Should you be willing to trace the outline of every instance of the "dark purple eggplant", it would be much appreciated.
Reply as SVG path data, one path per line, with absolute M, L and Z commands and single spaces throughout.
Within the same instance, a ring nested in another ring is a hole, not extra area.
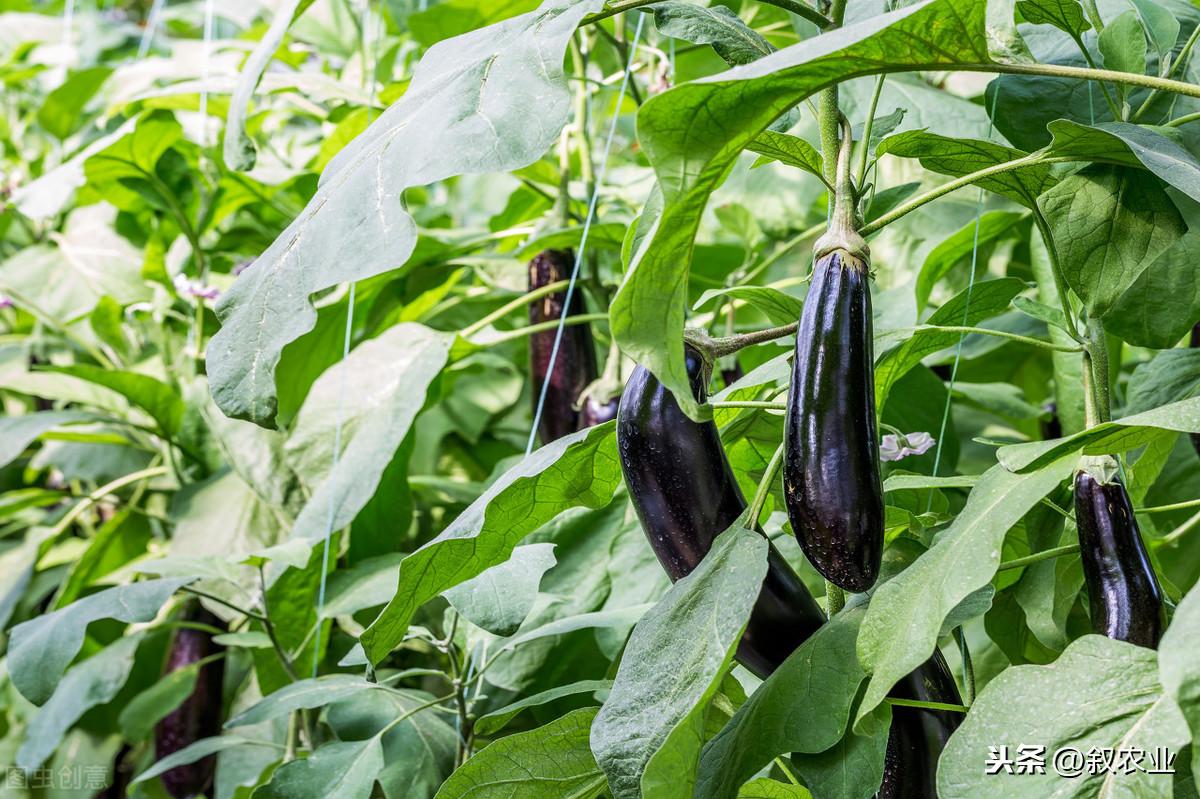
M 1087 469 L 1075 473 L 1075 508 L 1082 564 L 1089 597 L 1089 604 L 1093 630 L 1108 637 L 1155 649 L 1165 626 L 1165 614 L 1162 593 L 1142 540 L 1127 491 L 1117 476 L 1095 475 Z
M 644 367 L 638 366 L 631 375 L 621 400 L 617 420 L 617 436 L 620 460 L 632 502 L 655 554 L 673 581 L 683 578 L 700 564 L 717 536 L 729 528 L 747 507 L 723 449 L 715 423 L 697 423 L 685 415 L 670 392 Z M 768 572 L 737 653 L 738 661 L 764 678 L 825 621 L 822 610 L 784 558 L 771 545 Z M 688 346 L 686 362 L 694 396 L 699 403 L 707 400 L 705 368 L 700 354 Z
M 739 361 L 734 360 L 731 367 L 721 369 L 721 374 L 724 385 L 728 387 L 744 376 L 744 372 Z
M 892 706 L 892 719 L 885 757 L 884 778 L 876 799 L 933 799 L 936 795 L 936 778 L 938 759 L 951 735 L 962 722 L 963 713 Z M 936 650 L 929 659 L 899 682 L 890 693 L 893 698 L 960 705 L 962 700 L 954 679 L 940 651 Z
M 563 328 L 562 335 L 552 374 L 549 369 L 557 328 L 533 334 L 529 343 L 533 384 L 532 396 L 535 412 L 544 385 L 549 382 L 538 428 L 540 440 L 545 444 L 583 428 L 580 411 L 576 406 L 583 391 L 597 376 L 597 362 L 592 334 L 589 325 L 570 325 Z M 533 290 L 570 277 L 574 264 L 574 254 L 569 250 L 545 250 L 533 258 L 529 264 L 528 287 Z M 529 319 L 531 324 L 560 320 L 566 301 L 566 290 L 552 293 L 529 305 Z M 572 295 L 568 316 L 586 313 L 582 293 L 577 285 Z
M 217 657 L 200 667 L 194 690 L 181 704 L 155 726 L 155 753 L 159 761 L 201 739 L 218 735 L 221 729 L 222 691 L 224 672 L 224 658 Z M 222 652 L 209 632 L 181 626 L 176 632 L 170 647 L 163 674 L 168 674 Z M 197 761 L 168 770 L 159 777 L 168 794 L 175 799 L 187 799 L 203 794 L 211 785 L 216 762 L 215 754 Z M 222 622 L 198 606 L 184 617 L 189 621 L 220 628 Z
M 1041 407 L 1045 415 L 1040 419 L 1039 426 L 1042 439 L 1047 440 L 1061 438 L 1063 434 L 1061 422 L 1057 414 L 1057 407 L 1056 403 L 1052 401 L 1048 401 Z
M 1200 321 L 1193 328 L 1191 333 L 1190 344 L 1191 348 L 1200 349 Z M 1190 436 L 1193 446 L 1199 456 L 1200 454 L 1200 433 L 1191 433 Z
M 847 591 L 864 592 L 877 581 L 883 550 L 884 512 L 875 412 L 871 299 L 867 263 L 839 248 L 818 259 L 800 318 L 785 424 L 784 493 L 789 520 L 807 558 L 826 579 Z
M 114 759 L 112 778 L 108 787 L 96 795 L 95 799 L 126 799 L 128 788 L 133 776 L 133 765 L 127 762 L 132 749 L 126 744 L 121 747 Z
M 596 399 L 591 396 L 586 397 L 580 410 L 580 429 L 598 425 L 616 418 L 620 401 L 619 395 L 604 402 Z

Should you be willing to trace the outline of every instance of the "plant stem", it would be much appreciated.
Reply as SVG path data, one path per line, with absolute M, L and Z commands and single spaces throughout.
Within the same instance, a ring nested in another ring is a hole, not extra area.
M 949 703 L 918 701 L 888 697 L 884 699 L 886 703 L 893 706 L 913 708 L 929 710 L 936 710 L 965 713 L 969 710 L 968 706 Z
M 1089 317 L 1087 321 L 1087 343 L 1085 351 L 1085 367 L 1090 374 L 1095 405 L 1096 421 L 1090 425 L 1111 421 L 1111 387 L 1109 375 L 1109 363 L 1106 337 L 1103 324 L 1098 318 Z
M 1168 545 L 1174 543 L 1195 527 L 1200 524 L 1200 511 L 1174 530 L 1163 537 L 1157 543 L 1158 546 Z
M 925 330 L 935 330 L 968 334 L 979 334 L 1002 338 L 1028 345 L 1061 352 L 1082 352 L 1082 347 L 1062 345 L 1058 345 L 1048 341 L 1002 331 L 970 326 L 919 325 L 909 329 L 915 332 Z
M 732 354 L 746 347 L 768 342 L 794 334 L 799 322 L 786 325 L 724 337 L 711 337 L 703 330 L 693 329 L 685 330 L 685 338 L 692 344 L 703 351 L 713 360 Z
M 773 759 L 775 764 L 789 781 L 792 785 L 800 785 L 800 782 L 791 770 L 786 764 L 782 756 L 778 756 Z
M 794 13 L 824 29 L 831 27 L 831 21 L 815 9 L 794 0 L 759 0 L 765 4 L 774 6 Z M 621 13 L 625 11 L 660 2 L 663 0 L 621 0 L 601 11 L 587 17 L 581 22 L 581 26 L 592 24 Z
M 509 302 L 460 331 L 459 335 L 465 338 L 469 338 L 490 324 L 504 317 L 515 310 L 548 295 L 567 287 L 569 280 L 563 279 L 540 287 L 520 296 Z
M 187 586 L 182 586 L 179 590 L 193 595 L 217 603 L 249 618 L 262 622 L 266 620 L 266 617 L 242 607 L 236 604 L 204 591 Z
M 586 80 L 587 64 L 582 48 L 576 38 L 572 37 L 570 41 L 573 68 L 580 79 L 575 93 L 575 130 L 577 134 L 577 144 L 580 163 L 580 174 L 585 186 L 585 197 L 590 198 L 595 191 L 595 182 L 590 133 L 588 107 L 588 95 L 590 90 Z
M 823 222 L 806 229 L 789 239 L 776 248 L 771 254 L 758 265 L 744 275 L 740 282 L 741 285 L 750 284 L 756 278 L 776 263 L 785 255 L 804 241 L 820 234 L 826 229 L 827 224 Z
M 1171 79 L 1187 60 L 1200 34 L 1200 25 L 1196 25 L 1180 52 L 1178 57 L 1164 77 Z M 1156 89 L 1151 91 L 1143 103 L 1132 116 L 1130 121 L 1136 123 L 1148 109 L 1161 92 Z
M 880 74 L 877 78 L 864 124 L 864 128 L 860 145 L 859 163 L 856 175 L 856 185 L 861 189 L 865 185 L 865 181 L 869 158 L 870 142 L 874 120 L 883 85 L 886 79 L 886 74 Z
M 1200 112 L 1194 112 L 1169 121 L 1165 123 L 1165 126 L 1170 127 L 1178 127 L 1195 121 L 1200 120 Z
M 1062 312 L 1069 327 L 1067 331 L 1071 338 L 1083 345 L 1085 341 L 1078 331 L 1078 323 L 1072 310 L 1068 292 L 1068 288 L 1062 268 L 1052 230 L 1040 209 L 1035 204 L 1031 209 L 1035 223 L 1041 235 L 1046 249 Z
M 487 346 L 503 343 L 537 333 L 555 329 L 560 323 L 560 320 L 548 320 L 548 321 L 505 331 L 485 342 Z M 607 320 L 609 316 L 605 313 L 589 313 L 566 317 L 560 324 L 568 325 L 574 325 Z
M 763 401 L 716 401 L 709 404 L 715 409 L 726 408 L 748 408 L 781 411 L 786 410 L 786 403 Z
M 1077 543 L 1057 547 L 1023 557 L 1004 562 L 999 565 L 998 570 L 1003 571 L 1019 568 L 1047 560 L 1071 554 L 1080 550 Z
M 826 588 L 826 610 L 829 618 L 833 617 L 845 607 L 845 594 L 844 590 L 830 581 L 826 580 L 825 584 Z
M 107 496 L 124 487 L 140 481 L 168 474 L 170 470 L 165 466 L 156 466 L 125 475 L 102 486 L 84 497 L 67 512 L 55 525 L 47 540 L 52 540 L 63 532 L 86 510 Z
M 747 526 L 753 529 L 757 527 L 759 517 L 769 495 L 771 486 L 781 467 L 784 453 L 784 444 L 781 443 L 766 466 L 763 476 L 758 485 L 755 495 L 749 508 Z
M 1122 116 L 1119 108 L 1104 82 L 1099 82 L 1100 87 L 1112 114 L 1115 119 L 1120 120 Z M 1097 66 L 1090 52 L 1079 35 L 1074 35 L 1073 38 L 1077 46 L 1090 68 L 1097 69 Z
M 1147 514 L 1168 512 L 1196 507 L 1200 507 L 1200 499 L 1165 505 L 1141 508 L 1136 511 L 1138 513 L 1149 513 Z

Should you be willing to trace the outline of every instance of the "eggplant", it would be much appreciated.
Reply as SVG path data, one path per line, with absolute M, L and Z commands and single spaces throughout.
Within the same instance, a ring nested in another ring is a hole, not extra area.
M 938 759 L 950 737 L 962 722 L 963 713 L 898 706 L 892 706 L 892 720 L 885 756 L 884 778 L 876 799 L 931 799 L 936 796 L 936 779 Z M 960 705 L 962 700 L 954 679 L 940 651 L 936 649 L 931 657 L 897 684 L 890 693 L 893 698 Z
M 195 686 L 191 694 L 155 726 L 155 751 L 158 761 L 201 739 L 218 735 L 221 730 L 222 690 L 224 675 L 224 658 L 217 657 L 199 668 Z M 170 647 L 163 673 L 168 674 L 222 652 L 223 648 L 214 642 L 210 632 L 182 626 L 176 632 Z M 173 768 L 159 776 L 168 794 L 175 799 L 187 799 L 203 794 L 211 785 L 216 763 L 215 754 L 198 761 Z M 186 620 L 221 628 L 221 621 L 198 606 L 184 616 Z
M 584 390 L 598 375 L 594 341 L 589 325 L 570 325 L 562 328 L 562 336 L 552 373 L 549 368 L 558 328 L 532 334 L 529 344 L 533 385 L 532 399 L 535 413 L 544 385 L 549 382 L 538 428 L 539 436 L 543 445 L 585 427 L 577 403 Z M 533 290 L 570 277 L 575 263 L 572 250 L 543 250 L 529 262 L 528 287 Z M 564 290 L 552 293 L 529 305 L 529 322 L 533 324 L 560 320 L 567 298 Z M 578 289 L 572 295 L 568 315 L 575 316 L 586 312 L 582 294 Z
M 673 582 L 692 572 L 708 553 L 716 537 L 730 527 L 744 511 L 747 505 L 726 457 L 714 422 L 696 423 L 683 413 L 672 394 L 643 366 L 635 368 L 622 395 L 617 418 L 617 439 L 621 466 L 635 510 L 653 550 Z M 758 676 L 765 677 L 824 622 L 824 612 L 776 548 L 770 545 L 768 572 L 737 651 L 738 660 Z M 701 354 L 687 346 L 686 363 L 694 398 L 703 404 L 707 398 L 705 367 Z
M 724 385 L 728 387 L 744 376 L 744 372 L 740 363 L 735 359 L 730 367 L 721 369 L 721 374 Z
M 1190 343 L 1191 348 L 1200 349 L 1200 321 L 1193 328 L 1191 334 Z M 1190 436 L 1192 444 L 1198 455 L 1200 455 L 1200 433 L 1192 432 Z
M 1039 422 L 1040 433 L 1043 440 L 1049 440 L 1061 438 L 1063 433 L 1061 421 L 1057 414 L 1057 404 L 1053 401 L 1048 401 L 1041 407 L 1046 416 L 1042 417 Z
M 1075 509 L 1082 564 L 1089 597 L 1089 605 L 1093 630 L 1108 637 L 1153 649 L 1157 646 L 1165 625 L 1165 612 L 1162 593 L 1142 540 L 1127 491 L 1116 475 L 1109 476 L 1099 469 L 1099 476 L 1086 468 L 1077 472 L 1075 478 Z
M 783 475 L 785 503 L 791 526 L 807 558 L 826 579 L 849 592 L 864 592 L 875 583 L 880 569 L 884 539 L 884 509 L 876 428 L 871 303 L 867 262 L 839 248 L 817 259 L 811 284 L 799 321 L 791 386 L 786 410 Z
M 598 425 L 616 418 L 620 401 L 619 395 L 604 402 L 600 401 L 590 395 L 585 399 L 581 408 L 579 423 L 581 429 Z

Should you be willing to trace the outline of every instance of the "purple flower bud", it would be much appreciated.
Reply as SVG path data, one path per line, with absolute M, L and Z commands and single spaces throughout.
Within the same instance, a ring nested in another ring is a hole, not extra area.
M 9 308 L 14 306 L 14 303 L 12 299 L 6 295 L 0 294 L 0 309 Z
M 217 299 L 220 293 L 217 288 L 210 286 L 206 286 L 198 281 L 192 281 L 182 274 L 177 274 L 174 279 L 174 284 L 177 294 L 182 297 L 188 297 L 211 301 Z

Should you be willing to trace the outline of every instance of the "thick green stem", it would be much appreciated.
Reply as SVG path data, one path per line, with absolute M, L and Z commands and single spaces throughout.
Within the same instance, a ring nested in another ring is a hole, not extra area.
M 1061 266 L 1053 233 L 1047 221 L 1039 208 L 1035 205 L 1032 210 L 1035 223 L 1043 239 L 1061 308 L 1068 326 L 1068 335 L 1081 344 L 1085 343 L 1083 337 L 1079 334 L 1077 322 L 1070 303 L 1067 284 Z
M 685 340 L 705 353 L 711 361 L 734 353 L 746 347 L 769 342 L 795 333 L 799 322 L 786 325 L 724 337 L 713 338 L 703 330 L 688 328 L 685 332 Z
M 1042 561 L 1067 555 L 1078 551 L 1080 545 L 1076 544 L 1065 545 L 1001 563 L 997 570 L 1002 571 L 1014 569 L 1034 564 Z
M 814 255 L 817 259 L 837 249 L 865 262 L 869 261 L 869 249 L 858 231 L 856 190 L 851 178 L 852 134 L 849 122 L 843 115 L 840 120 L 842 134 L 835 167 L 835 198 L 828 229 L 814 244 Z
M 1109 364 L 1106 338 L 1102 321 L 1090 316 L 1087 321 L 1087 343 L 1084 356 L 1085 405 L 1087 416 L 1088 428 L 1111 420 L 1111 388 L 1109 374 Z

